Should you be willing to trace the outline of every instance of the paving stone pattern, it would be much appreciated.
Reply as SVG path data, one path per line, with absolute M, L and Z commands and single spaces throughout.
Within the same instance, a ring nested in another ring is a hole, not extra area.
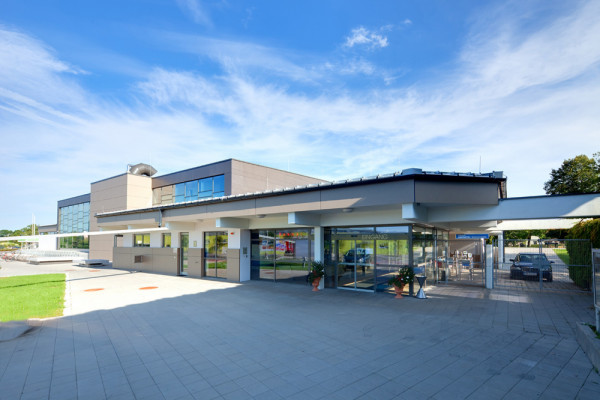
M 254 281 L 241 284 L 104 269 L 97 271 L 68 264 L 35 266 L 13 263 L 0 269 L 0 277 L 13 274 L 68 271 L 70 304 L 65 317 L 43 320 L 40 328 L 15 339 L 0 342 L 0 399 L 379 399 L 600 399 L 600 377 L 574 339 L 574 323 L 593 320 L 591 294 L 486 289 L 469 286 L 438 286 L 427 290 L 428 299 L 394 299 L 391 294 L 372 294 L 329 289 L 314 294 L 309 286 Z M 138 290 L 148 286 L 158 286 L 153 290 Z M 104 288 L 100 291 L 84 292 L 90 288 Z

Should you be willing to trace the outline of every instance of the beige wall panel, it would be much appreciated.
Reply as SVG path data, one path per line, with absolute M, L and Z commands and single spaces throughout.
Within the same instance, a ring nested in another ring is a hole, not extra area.
M 235 282 L 240 282 L 240 249 L 233 249 L 227 248 L 227 280 Z
M 112 261 L 113 247 L 114 243 L 114 239 L 113 235 L 107 235 L 103 236 L 89 236 L 89 259 L 106 259 Z
M 424 203 L 458 204 L 481 205 L 496 205 L 498 202 L 498 185 L 494 183 L 443 182 L 421 182 L 417 181 L 415 184 L 415 202 Z
M 256 213 L 259 214 L 285 213 L 289 212 L 318 210 L 320 209 L 321 191 L 315 191 L 313 192 L 309 192 L 290 194 L 283 196 L 268 197 L 256 199 Z
M 163 213 L 163 220 L 168 219 L 177 220 L 183 218 L 188 220 L 190 216 L 194 216 L 194 218 L 201 219 L 205 217 L 206 211 L 206 205 L 201 206 L 187 207 L 172 209 L 166 209 Z
M 297 174 L 236 160 L 232 160 L 232 194 L 238 194 L 253 193 L 259 191 L 271 190 L 289 187 L 302 186 L 309 184 L 322 182 L 322 180 L 315 178 Z
M 201 277 L 205 276 L 204 271 L 204 249 L 200 248 L 190 248 L 188 251 L 188 275 L 194 277 Z
M 113 257 L 114 257 L 113 262 L 113 267 L 123 269 L 133 269 L 133 265 L 132 260 L 133 260 L 131 248 L 116 247 L 118 248 L 114 248 Z
M 129 173 L 127 181 L 127 209 L 131 209 L 151 207 L 152 205 L 152 178 L 144 176 L 130 175 Z
M 374 211 L 355 211 L 351 213 L 339 213 L 323 214 L 321 217 L 321 226 L 346 226 L 377 225 L 403 225 L 412 223 L 413 222 L 402 219 L 402 214 L 400 209 L 396 210 Z
M 168 248 L 152 248 L 153 260 L 153 271 L 157 273 L 167 274 L 172 275 L 177 275 L 178 271 L 178 249 Z
M 255 204 L 256 200 L 252 198 L 251 200 L 247 200 L 225 203 L 219 203 L 208 205 L 206 207 L 206 212 L 205 217 L 212 218 L 234 216 L 239 216 L 243 215 L 246 216 L 250 215 L 254 215 Z
M 412 203 L 414 198 L 413 181 L 400 181 L 360 186 L 354 186 L 324 191 L 321 192 L 321 209 L 349 208 L 371 206 L 382 206 L 406 203 Z

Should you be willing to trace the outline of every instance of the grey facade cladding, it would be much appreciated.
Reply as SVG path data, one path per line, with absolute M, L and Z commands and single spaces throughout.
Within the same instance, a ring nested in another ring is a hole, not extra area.
M 232 159 L 222 161 L 206 165 L 180 171 L 152 178 L 152 189 L 198 179 L 220 175 L 225 175 L 225 192 L 228 196 L 231 192 L 231 181 Z
M 58 205 L 57 208 L 67 207 L 73 205 L 83 203 L 90 202 L 91 196 L 90 192 L 87 194 L 81 195 L 61 200 L 58 201 Z

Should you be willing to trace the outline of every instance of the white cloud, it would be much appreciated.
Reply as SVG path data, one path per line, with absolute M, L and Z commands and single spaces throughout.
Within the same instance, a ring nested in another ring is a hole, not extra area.
M 369 30 L 363 27 L 359 27 L 352 30 L 350 36 L 346 37 L 346 42 L 345 40 L 344 46 L 350 48 L 357 46 L 365 46 L 368 48 L 383 48 L 389 45 L 387 37 L 375 32 Z
M 478 171 L 480 155 L 483 171 L 505 170 L 510 196 L 541 194 L 544 180 L 566 157 L 599 151 L 597 133 L 600 127 L 600 49 L 593 40 L 600 36 L 599 5 L 586 4 L 572 14 L 524 33 L 512 24 L 498 19 L 496 29 L 474 33 L 465 46 L 454 71 L 441 80 L 400 87 L 355 91 L 330 85 L 328 71 L 340 71 L 341 65 L 332 63 L 313 70 L 279 50 L 257 45 L 244 50 L 245 44 L 187 36 L 190 51 L 204 52 L 226 67 L 219 76 L 157 68 L 136 83 L 133 104 L 102 102 L 79 85 L 71 67 L 46 46 L 28 36 L 6 30 L 0 31 L 0 112 L 2 144 L 0 148 L 0 172 L 4 193 L 19 193 L 19 196 L 0 196 L 0 227 L 16 228 L 27 223 L 15 222 L 7 226 L 5 221 L 29 221 L 32 211 L 43 224 L 54 221 L 56 200 L 86 192 L 90 182 L 125 171 L 126 163 L 149 162 L 163 173 L 232 157 L 286 169 L 288 164 L 299 173 L 333 179 L 390 172 L 409 167 L 437 170 Z M 288 88 L 290 80 L 321 84 L 324 89 L 316 96 Z M 350 73 L 371 74 L 371 64 L 356 58 L 356 64 L 348 67 Z M 281 76 L 283 83 L 264 83 L 264 76 Z M 260 61 L 251 61 L 255 53 Z M 15 215 L 14 210 L 27 210 Z
M 179 7 L 184 11 L 189 13 L 193 21 L 198 24 L 207 26 L 211 26 L 212 22 L 209 15 L 201 1 L 197 0 L 176 0 Z

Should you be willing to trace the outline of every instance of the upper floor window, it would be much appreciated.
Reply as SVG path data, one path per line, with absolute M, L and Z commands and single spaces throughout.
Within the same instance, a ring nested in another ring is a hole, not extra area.
M 225 195 L 225 184 L 224 175 L 217 175 L 219 176 L 210 177 L 176 184 L 153 189 L 153 205 L 168 204 L 191 201 L 201 199 L 217 197 L 221 197 Z

